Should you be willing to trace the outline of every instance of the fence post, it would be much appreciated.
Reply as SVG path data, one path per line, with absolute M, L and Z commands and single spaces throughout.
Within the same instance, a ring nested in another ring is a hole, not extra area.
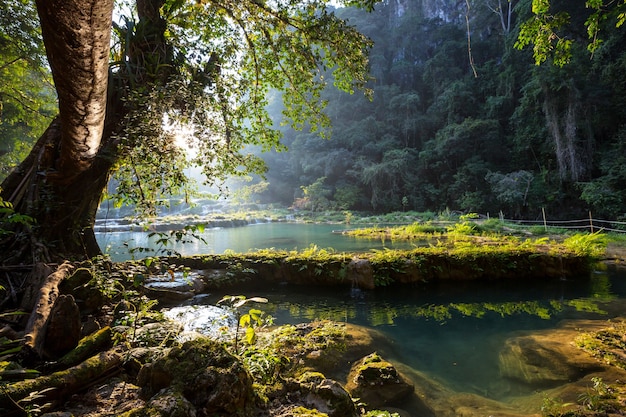
M 592 218 L 592 214 L 590 210 L 589 211 L 589 215 L 590 227 L 591 233 L 594 233 L 593 222 Z
M 542 214 L 544 226 L 544 230 L 547 234 L 547 224 L 545 210 L 543 206 L 542 208 Z

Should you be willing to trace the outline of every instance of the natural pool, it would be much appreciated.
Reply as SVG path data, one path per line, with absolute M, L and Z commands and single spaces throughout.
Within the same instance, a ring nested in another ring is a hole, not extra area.
M 539 413 L 541 397 L 549 387 L 526 384 L 502 375 L 500 364 L 500 353 L 508 340 L 524 332 L 551 331 L 567 320 L 592 319 L 604 322 L 623 314 L 626 308 L 626 273 L 600 265 L 591 275 L 569 280 L 523 281 L 461 281 L 433 283 L 365 291 L 347 288 L 322 288 L 264 283 L 255 287 L 248 285 L 229 291 L 230 295 L 260 296 L 269 299 L 269 304 L 258 306 L 274 317 L 276 325 L 322 319 L 329 319 L 368 327 L 384 335 L 385 342 L 372 347 L 388 359 L 411 371 L 422 374 L 444 387 L 448 396 L 476 396 L 509 407 L 512 413 Z M 292 250 L 315 246 L 349 252 L 360 252 L 374 249 L 411 247 L 411 243 L 354 239 L 334 232 L 350 226 L 282 223 L 268 223 L 234 228 L 208 229 L 204 234 L 205 242 L 191 242 L 170 247 L 183 254 L 242 252 L 265 248 Z M 130 259 L 128 249 L 134 247 L 154 247 L 154 239 L 149 237 L 147 232 L 119 232 L 98 235 L 101 246 L 106 247 L 114 260 Z M 202 303 L 214 305 L 225 293 L 213 293 L 202 299 Z M 452 412 L 436 413 L 435 417 L 457 415 Z M 140 252 L 137 257 L 147 255 Z
M 252 224 L 247 226 L 205 229 L 201 236 L 206 241 L 194 240 L 167 245 L 167 249 L 172 249 L 184 255 L 201 254 L 220 254 L 230 250 L 239 253 L 270 248 L 282 250 L 302 250 L 314 245 L 320 248 L 331 248 L 337 251 L 356 252 L 369 251 L 373 249 L 394 248 L 402 249 L 412 247 L 411 243 L 361 239 L 343 235 L 339 232 L 351 228 L 351 226 L 342 224 L 312 224 L 280 222 Z M 122 231 L 118 232 L 97 233 L 96 237 L 101 248 L 115 261 L 123 261 L 133 258 L 128 249 L 137 248 L 149 248 L 158 250 L 161 246 L 156 242 L 160 237 L 147 232 Z M 140 257 L 153 254 L 152 252 L 139 251 L 133 256 Z
M 237 288 L 237 295 L 266 297 L 269 304 L 254 305 L 274 317 L 276 324 L 296 323 L 320 319 L 327 319 L 359 325 L 374 329 L 385 336 L 386 343 L 372 347 L 388 359 L 426 375 L 452 392 L 473 394 L 504 403 L 535 394 L 547 386 L 532 386 L 503 376 L 499 364 L 499 353 L 508 339 L 525 331 L 536 331 L 555 328 L 565 319 L 598 319 L 604 321 L 621 315 L 626 307 L 626 274 L 600 266 L 590 277 L 568 280 L 521 282 L 505 281 L 435 283 L 364 291 L 349 288 L 333 289 L 262 283 L 262 285 Z M 214 304 L 225 294 L 215 293 L 203 298 L 203 303 Z M 542 400 L 536 396 L 526 412 L 539 412 Z

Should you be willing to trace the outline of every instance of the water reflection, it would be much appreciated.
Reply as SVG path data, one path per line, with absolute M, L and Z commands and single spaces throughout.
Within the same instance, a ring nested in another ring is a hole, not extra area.
M 331 248 L 340 252 L 361 252 L 384 248 L 407 249 L 413 247 L 411 243 L 405 242 L 359 239 L 335 233 L 350 227 L 346 225 L 336 224 L 271 223 L 270 223 L 266 223 L 237 227 L 206 229 L 201 235 L 204 240 L 193 240 L 186 242 L 172 242 L 165 246 L 158 243 L 159 235 L 150 236 L 151 232 L 119 232 L 97 233 L 96 237 L 100 246 L 115 261 L 131 260 L 135 251 L 135 257 L 142 257 L 147 255 L 162 254 L 153 251 L 173 250 L 183 255 L 206 254 L 221 254 L 227 251 L 242 252 L 250 252 L 258 249 L 303 250 L 314 244 L 320 248 Z
M 399 361 L 430 376 L 457 391 L 474 393 L 496 399 L 514 395 L 529 395 L 537 388 L 517 384 L 500 376 L 498 354 L 508 338 L 520 331 L 555 328 L 563 319 L 609 319 L 623 311 L 626 292 L 623 287 L 623 279 L 617 274 L 606 271 L 598 271 L 589 278 L 583 277 L 579 280 L 535 282 L 464 282 L 424 284 L 410 287 L 377 289 L 373 291 L 327 289 L 265 284 L 241 290 L 246 297 L 261 296 L 270 300 L 269 305 L 258 306 L 274 317 L 276 324 L 283 324 L 325 319 L 371 327 L 383 333 L 393 349 L 384 353 L 389 359 Z M 214 303 L 223 294 L 213 294 L 207 300 Z

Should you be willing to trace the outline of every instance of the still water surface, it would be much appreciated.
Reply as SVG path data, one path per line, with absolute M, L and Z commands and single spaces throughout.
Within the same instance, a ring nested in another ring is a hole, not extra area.
M 261 287 L 244 289 L 246 297 L 261 296 L 269 299 L 269 305 L 254 305 L 272 316 L 277 324 L 296 323 L 318 319 L 328 319 L 360 325 L 378 330 L 386 336 L 387 343 L 373 348 L 391 360 L 400 362 L 424 373 L 454 391 L 472 393 L 504 402 L 509 398 L 531 395 L 540 388 L 522 384 L 502 377 L 498 360 L 505 341 L 519 332 L 555 328 L 564 319 L 598 319 L 605 320 L 619 316 L 626 306 L 626 282 L 624 274 L 598 269 L 591 277 L 565 281 L 529 282 L 474 282 L 436 283 L 397 288 L 380 288 L 375 291 L 317 288 L 265 284 Z M 214 304 L 224 294 L 215 294 L 205 298 L 204 303 Z
M 314 244 L 321 248 L 331 248 L 340 252 L 361 252 L 373 249 L 392 248 L 410 248 L 411 244 L 404 242 L 382 242 L 378 240 L 358 239 L 336 233 L 350 228 L 350 226 L 339 224 L 273 223 L 252 224 L 247 226 L 206 229 L 201 235 L 205 242 L 194 240 L 184 243 L 173 242 L 166 247 L 161 247 L 155 243 L 159 236 L 150 236 L 150 232 L 120 232 L 100 233 L 96 234 L 99 245 L 115 261 L 127 260 L 133 258 L 128 249 L 135 248 L 172 249 L 184 255 L 203 254 L 221 254 L 228 250 L 236 252 L 246 252 L 270 248 L 286 250 L 303 250 Z M 145 252 L 135 252 L 135 256 L 140 257 L 154 254 Z
M 556 328 L 563 319 L 596 319 L 607 320 L 622 315 L 626 308 L 626 275 L 600 267 L 590 275 L 565 281 L 527 282 L 475 282 L 433 283 L 400 288 L 380 288 L 375 291 L 299 287 L 265 283 L 262 287 L 242 288 L 238 295 L 267 297 L 271 303 L 259 307 L 275 318 L 275 324 L 295 323 L 320 319 L 329 319 L 366 326 L 382 332 L 387 338 L 385 346 L 374 346 L 388 359 L 400 362 L 426 374 L 455 392 L 468 392 L 501 401 L 534 394 L 540 387 L 527 386 L 502 377 L 498 364 L 499 354 L 506 340 L 519 332 Z M 182 254 L 221 253 L 227 250 L 242 252 L 263 248 L 304 249 L 314 244 L 321 248 L 333 248 L 338 251 L 365 251 L 387 247 L 409 247 L 411 244 L 362 240 L 331 233 L 349 226 L 278 223 L 268 223 L 242 227 L 205 230 L 204 236 L 206 243 L 192 242 L 171 247 Z M 115 260 L 129 259 L 128 248 L 154 245 L 145 232 L 118 232 L 98 235 L 99 242 Z M 225 294 L 212 294 L 203 299 L 202 303 L 215 304 Z

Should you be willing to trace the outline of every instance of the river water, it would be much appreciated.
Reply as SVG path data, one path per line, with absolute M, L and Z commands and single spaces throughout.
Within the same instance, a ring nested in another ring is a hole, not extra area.
M 360 325 L 375 329 L 385 334 L 388 344 L 379 347 L 387 357 L 421 372 L 455 392 L 476 394 L 489 399 L 499 401 L 533 395 L 540 388 L 514 382 L 502 376 L 499 368 L 498 355 L 507 339 L 523 331 L 531 331 L 555 328 L 565 319 L 594 319 L 607 320 L 621 315 L 626 308 L 626 275 L 599 265 L 591 275 L 564 281 L 546 280 L 532 283 L 509 281 L 434 283 L 398 288 L 380 288 L 375 291 L 299 287 L 265 283 L 261 286 L 241 288 L 239 295 L 264 297 L 270 300 L 269 304 L 258 306 L 274 318 L 276 324 L 296 323 L 318 319 L 328 319 Z M 351 238 L 332 232 L 348 228 L 344 225 L 329 225 L 269 223 L 242 227 L 205 230 L 204 237 L 206 243 L 192 242 L 171 247 L 184 254 L 219 253 L 229 250 L 240 252 L 263 248 L 304 249 L 312 245 L 342 251 L 365 251 L 387 247 L 410 247 L 407 243 L 371 241 Z M 128 248 L 154 245 L 145 232 L 118 232 L 98 235 L 99 242 L 115 260 L 130 259 Z M 213 305 L 225 294 L 214 293 L 202 299 L 202 303 Z M 533 412 L 538 412 L 541 404 L 537 403 Z
M 373 349 L 383 349 L 388 359 L 400 362 L 428 375 L 453 391 L 471 393 L 504 402 L 509 398 L 531 395 L 540 388 L 507 379 L 501 375 L 498 355 L 507 339 L 522 332 L 556 328 L 564 320 L 593 319 L 606 320 L 621 316 L 626 306 L 626 282 L 624 275 L 613 270 L 597 269 L 590 277 L 563 281 L 503 282 L 477 282 L 432 283 L 398 288 L 379 288 L 374 291 L 362 291 L 348 288 L 336 289 L 291 286 L 264 283 L 257 287 L 241 288 L 242 295 L 249 297 L 258 296 L 268 298 L 269 304 L 254 305 L 274 318 L 275 324 L 292 324 L 320 319 L 326 319 L 360 325 L 375 329 L 385 335 L 388 343 Z M 225 294 L 215 293 L 203 299 L 203 303 L 213 305 Z
M 205 241 L 191 239 L 187 242 L 171 242 L 165 246 L 155 243 L 163 236 L 151 234 L 153 232 L 122 231 L 96 234 L 99 245 L 115 261 L 122 261 L 156 254 L 142 249 L 160 250 L 163 255 L 166 250 L 173 250 L 183 255 L 204 254 L 221 254 L 227 251 L 248 252 L 259 249 L 304 250 L 315 244 L 320 248 L 334 250 L 340 252 L 361 252 L 386 248 L 411 248 L 411 243 L 362 239 L 358 239 L 340 234 L 340 232 L 351 227 L 343 224 L 316 224 L 277 222 L 252 224 L 240 227 L 230 227 L 206 229 L 200 235 Z

